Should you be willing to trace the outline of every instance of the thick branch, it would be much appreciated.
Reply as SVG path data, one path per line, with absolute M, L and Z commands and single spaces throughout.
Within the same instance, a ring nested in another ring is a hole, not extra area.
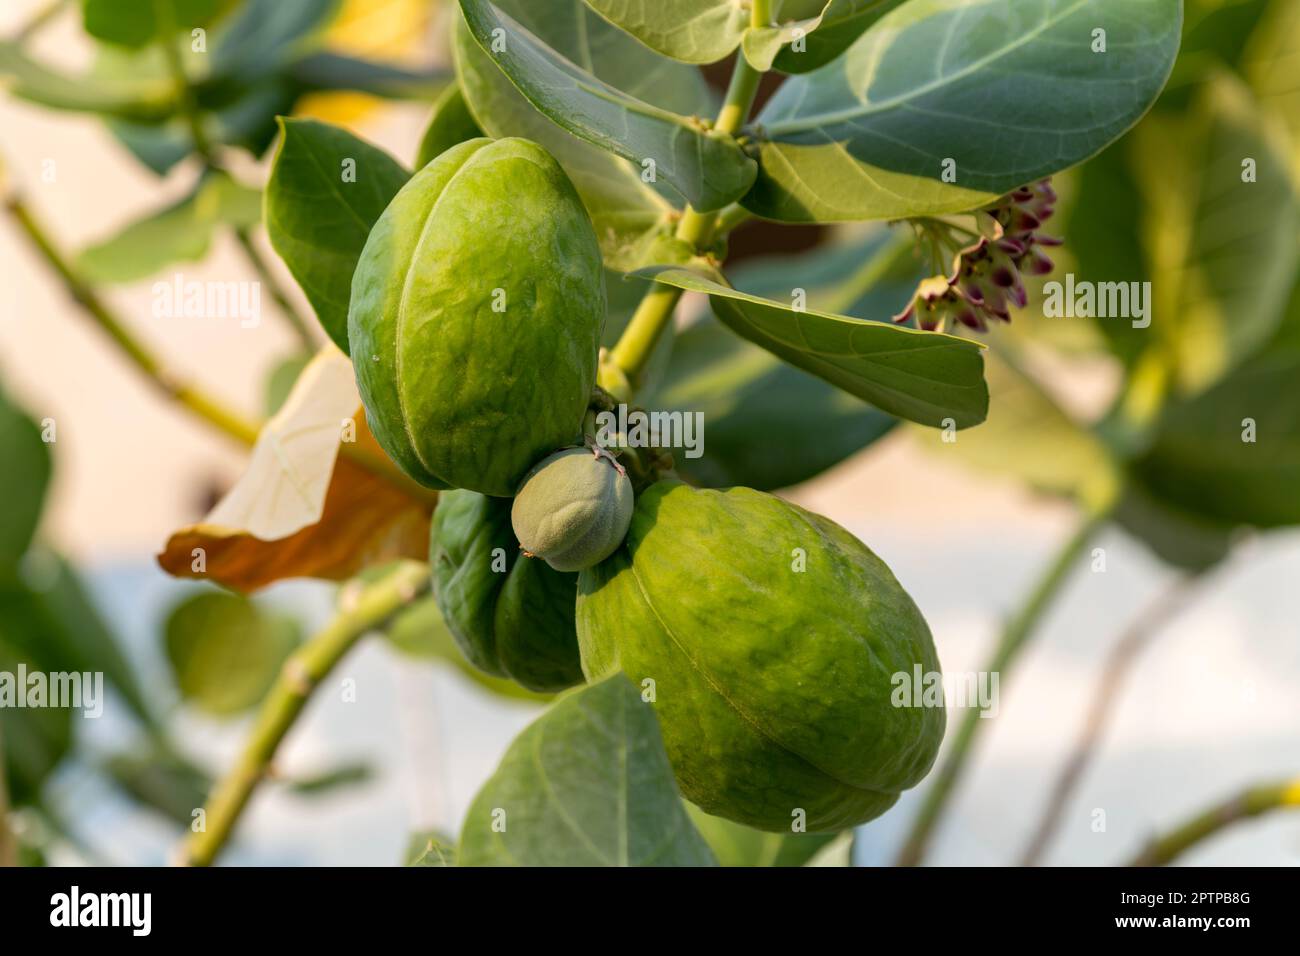
M 215 788 L 207 804 L 203 830 L 193 833 L 184 848 L 183 863 L 196 866 L 209 866 L 224 847 L 258 784 L 266 777 L 279 746 L 296 721 L 314 690 L 361 637 L 385 624 L 398 611 L 425 592 L 431 583 L 427 565 L 405 561 L 384 579 L 368 587 L 326 627 L 289 657 L 261 707 L 254 729 L 237 763 Z

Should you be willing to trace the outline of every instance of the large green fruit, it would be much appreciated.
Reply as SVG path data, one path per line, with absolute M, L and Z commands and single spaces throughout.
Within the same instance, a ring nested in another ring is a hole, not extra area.
M 526 551 L 560 571 L 580 571 L 605 559 L 622 543 L 631 519 L 634 499 L 632 483 L 625 471 L 610 454 L 583 447 L 563 449 L 539 462 L 525 478 L 513 503 L 511 515 L 514 534 Z
M 497 496 L 511 496 L 526 472 L 540 457 L 577 439 L 595 380 L 598 351 L 605 311 L 604 277 L 596 235 L 575 189 L 555 160 L 541 147 L 523 139 L 475 139 L 451 148 L 421 170 L 399 191 L 371 230 L 353 278 L 348 326 L 351 353 L 371 429 L 388 454 L 414 479 L 433 488 L 459 487 Z
M 458 489 L 440 495 L 431 530 L 430 557 L 434 596 L 450 631 L 470 663 L 489 674 L 511 678 L 533 691 L 556 691 L 583 681 L 575 629 L 576 574 L 557 572 L 540 560 L 524 557 L 510 529 L 510 501 Z
M 650 679 L 667 750 L 684 795 L 705 810 L 760 829 L 789 831 L 805 812 L 808 831 L 838 830 L 875 818 L 926 775 L 937 753 L 945 723 L 943 707 L 894 707 L 895 674 L 912 680 L 914 664 L 933 674 L 940 669 L 926 621 L 885 564 L 853 536 L 830 520 L 753 489 L 697 490 L 676 481 L 660 481 L 640 494 L 624 548 L 579 577 L 577 624 L 584 671 L 591 681 L 620 669 L 645 689 Z

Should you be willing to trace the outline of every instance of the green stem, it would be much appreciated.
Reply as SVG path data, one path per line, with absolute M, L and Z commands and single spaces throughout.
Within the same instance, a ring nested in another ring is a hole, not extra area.
M 1017 613 L 1009 620 L 997 645 L 984 670 L 988 673 L 998 673 L 1002 679 L 1034 632 L 1091 539 L 1108 518 L 1111 506 L 1107 504 L 1087 510 L 1075 530 L 1059 550 Z M 960 779 L 981 726 L 987 723 L 975 707 L 963 711 L 961 722 L 938 770 L 931 780 L 920 809 L 894 864 L 900 866 L 915 866 L 922 862 L 935 829 Z
M 236 239 L 245 256 L 253 267 L 262 283 L 268 290 L 273 300 L 304 348 L 309 352 L 314 352 L 318 346 L 311 331 L 311 327 L 293 305 L 287 293 L 275 277 L 268 263 L 257 248 L 248 229 L 240 227 L 234 230 Z
M 669 326 L 683 291 L 655 283 L 637 308 L 618 342 L 610 352 L 610 360 L 621 369 L 634 391 L 641 386 L 646 366 L 660 337 Z M 738 51 L 727 93 L 714 126 L 715 131 L 735 136 L 750 112 L 762 75 L 749 64 L 742 53 Z M 675 237 L 688 244 L 698 253 L 708 246 L 716 232 L 722 212 L 727 212 L 729 219 L 740 221 L 739 214 L 731 209 L 701 213 L 687 205 L 678 224 Z M 756 4 L 753 11 L 753 22 L 758 23 L 760 5 Z
M 12 37 L 12 42 L 20 45 L 25 43 L 57 17 L 68 4 L 70 0 L 52 0 L 35 12 Z
M 1226 827 L 1239 821 L 1255 817 L 1276 809 L 1300 808 L 1300 776 L 1287 781 L 1251 787 L 1197 815 L 1169 833 L 1152 841 L 1147 848 L 1130 862 L 1129 866 L 1160 866 L 1169 864 L 1187 850 Z
M 194 386 L 177 381 L 164 371 L 160 361 L 140 344 L 89 284 L 78 275 L 67 260 L 54 246 L 43 226 L 37 221 L 23 199 L 15 191 L 5 201 L 6 210 L 42 257 L 62 280 L 68 292 L 137 369 L 168 398 L 180 404 L 223 433 L 243 444 L 251 446 L 257 440 L 259 425 L 226 408 L 222 403 Z
M 209 866 L 224 847 L 257 786 L 266 777 L 277 750 L 315 690 L 360 638 L 385 624 L 393 615 L 428 590 L 430 579 L 427 564 L 405 561 L 387 576 L 363 590 L 352 605 L 288 658 L 260 709 L 255 726 L 237 763 L 215 788 L 207 804 L 203 830 L 193 833 L 185 845 L 183 862 L 195 866 Z

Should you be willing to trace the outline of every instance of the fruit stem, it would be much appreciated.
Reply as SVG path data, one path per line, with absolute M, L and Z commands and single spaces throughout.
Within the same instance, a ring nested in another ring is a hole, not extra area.
M 1114 495 L 1087 508 L 1075 530 L 1058 551 L 1019 610 L 1007 623 L 1000 639 L 984 670 L 988 673 L 998 673 L 1002 679 L 1034 632 L 1092 538 L 1109 517 L 1114 505 Z M 935 829 L 953 794 L 968 760 L 977 735 L 988 721 L 981 718 L 981 710 L 969 707 L 963 712 L 960 725 L 938 770 L 931 780 L 920 809 L 894 864 L 900 866 L 915 866 L 922 862 Z
M 661 335 L 670 326 L 676 306 L 682 295 L 682 290 L 655 283 L 639 304 L 618 342 L 610 352 L 610 360 L 622 369 L 631 385 L 633 393 L 642 386 L 645 368 Z M 762 74 L 750 65 L 741 51 L 737 51 L 730 83 L 714 127 L 717 132 L 733 136 L 739 131 L 749 114 Z M 688 205 L 677 225 L 675 237 L 688 244 L 698 255 L 714 238 L 722 213 L 726 214 L 730 229 L 745 218 L 732 208 L 700 213 Z M 765 3 L 755 3 L 752 22 L 758 23 L 760 7 L 766 7 Z M 630 400 L 633 394 L 620 399 Z
M 1251 787 L 1197 815 L 1165 836 L 1155 839 L 1128 866 L 1159 866 L 1169 864 L 1187 850 L 1231 824 L 1277 809 L 1300 808 L 1300 776 L 1290 780 Z
M 209 866 L 224 847 L 258 784 L 267 777 L 277 750 L 315 689 L 361 637 L 380 627 L 431 587 L 428 565 L 418 562 L 403 562 L 387 575 L 359 592 L 331 622 L 287 659 L 261 707 L 253 730 L 238 761 L 212 791 L 203 819 L 203 829 L 192 833 L 183 848 L 181 863 L 193 866 Z

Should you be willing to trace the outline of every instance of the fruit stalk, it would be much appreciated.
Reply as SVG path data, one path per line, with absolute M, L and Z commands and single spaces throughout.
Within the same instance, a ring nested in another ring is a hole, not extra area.
M 661 335 L 670 324 L 682 291 L 655 283 L 643 298 L 610 355 L 611 361 L 622 369 L 634 390 L 640 386 L 645 367 Z M 714 126 L 715 131 L 733 136 L 740 130 L 750 112 L 762 75 L 749 64 L 742 52 L 738 51 L 728 89 Z M 716 235 L 720 219 L 724 218 L 729 229 L 745 219 L 747 214 L 737 206 L 705 213 L 698 212 L 688 205 L 677 225 L 675 236 L 698 252 L 709 244 Z M 767 3 L 754 3 L 751 21 L 754 25 L 765 25 L 770 18 Z M 624 401 L 634 396 L 618 396 Z
M 275 753 L 315 689 L 359 639 L 382 625 L 431 587 L 428 566 L 420 562 L 404 562 L 383 579 L 365 588 L 333 621 L 289 657 L 263 703 L 252 732 L 237 763 L 218 784 L 208 800 L 203 830 L 193 833 L 183 848 L 182 863 L 193 866 L 209 866 L 225 845 L 256 787 L 267 775 Z

